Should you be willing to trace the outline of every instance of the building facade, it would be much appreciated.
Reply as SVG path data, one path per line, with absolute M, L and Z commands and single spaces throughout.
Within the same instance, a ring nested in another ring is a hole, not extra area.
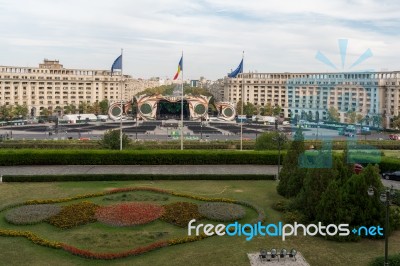
M 27 105 L 30 113 L 36 116 L 40 115 L 40 111 L 45 108 L 52 110 L 58 107 L 62 108 L 67 105 L 72 104 L 77 106 L 82 102 L 92 103 L 101 101 L 106 99 L 111 103 L 121 99 L 120 74 L 114 73 L 112 77 L 109 70 L 66 69 L 58 60 L 46 60 L 37 67 L 26 67 L 0 66 L 0 105 Z M 134 79 L 130 76 L 124 75 L 123 79 L 124 83 L 122 95 L 122 100 L 131 100 L 135 94 L 154 84 Z
M 399 115 L 400 71 L 388 72 L 320 73 L 243 73 L 234 78 L 224 78 L 224 100 L 236 103 L 242 98 L 242 83 L 244 93 L 243 98 L 245 102 L 249 102 L 263 107 L 268 103 L 281 106 L 283 110 L 283 116 L 287 118 L 296 116 L 300 119 L 305 116 L 315 120 L 318 119 L 323 120 L 327 118 L 328 109 L 332 107 L 338 110 L 341 122 L 345 122 L 348 111 L 353 111 L 365 117 L 381 116 L 384 126 L 388 126 L 390 118 Z

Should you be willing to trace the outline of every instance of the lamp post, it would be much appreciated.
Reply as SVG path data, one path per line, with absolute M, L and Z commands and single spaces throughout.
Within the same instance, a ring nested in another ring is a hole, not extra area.
M 203 117 L 201 117 L 201 123 L 200 121 L 201 131 L 201 142 L 202 140 L 202 135 L 203 121 Z
M 277 131 L 277 136 L 272 139 L 278 143 L 278 166 L 277 177 L 277 181 L 279 181 L 280 165 L 280 161 L 281 155 L 280 157 L 281 151 L 281 149 L 282 143 L 283 145 L 286 140 L 286 136 L 284 134 Z
M 387 266 L 389 265 L 388 258 L 388 243 L 389 223 L 389 214 L 390 209 L 389 209 L 391 201 L 393 198 L 395 194 L 395 189 L 394 191 L 393 186 L 392 184 L 391 188 L 386 188 L 384 192 L 380 192 L 380 200 L 385 206 L 386 211 L 385 224 L 384 233 L 385 231 L 385 256 L 384 265 Z M 367 192 L 370 197 L 374 196 L 374 190 L 378 190 L 374 187 L 370 186 Z

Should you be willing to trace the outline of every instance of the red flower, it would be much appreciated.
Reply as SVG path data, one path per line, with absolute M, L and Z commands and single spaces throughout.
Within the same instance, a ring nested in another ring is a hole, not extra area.
M 164 210 L 162 206 L 152 204 L 144 203 L 126 203 L 117 205 L 107 206 L 98 208 L 95 215 L 98 221 L 114 226 L 129 226 L 149 223 L 150 222 L 158 218 L 163 214 Z

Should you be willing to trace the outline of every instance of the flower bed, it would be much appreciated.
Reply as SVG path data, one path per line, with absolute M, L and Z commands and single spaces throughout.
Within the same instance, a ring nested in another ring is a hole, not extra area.
M 218 202 L 210 202 L 208 203 L 200 204 L 199 209 L 200 214 L 207 218 L 211 220 L 217 221 L 226 222 L 234 221 L 242 219 L 245 215 L 246 213 L 243 207 L 239 205 L 230 203 Z
M 47 204 L 42 204 L 38 205 L 27 205 L 16 208 L 9 210 L 5 216 L 6 221 L 12 224 L 20 225 L 24 225 L 33 224 L 39 223 L 57 214 L 61 211 L 61 207 L 59 206 Z
M 165 210 L 165 212 L 161 218 L 163 220 L 169 223 L 183 227 L 186 227 L 189 221 L 193 219 L 199 220 L 203 216 L 199 213 L 198 206 L 195 204 L 187 202 L 177 202 L 167 205 L 164 206 Z
M 164 210 L 162 206 L 152 204 L 144 203 L 124 203 L 126 204 L 121 204 L 102 207 L 98 208 L 95 215 L 98 221 L 102 222 L 109 225 L 116 226 L 129 226 L 149 223 L 150 222 L 158 218 L 163 214 Z
M 142 254 L 159 248 L 201 240 L 208 237 L 204 235 L 170 239 L 168 240 L 155 242 L 151 244 L 133 249 L 129 249 L 125 251 L 112 253 L 92 252 L 94 251 L 80 249 L 61 242 L 55 242 L 44 239 L 28 231 L 22 231 L 6 230 L 0 229 L 0 236 L 19 236 L 24 237 L 36 244 L 54 248 L 61 248 L 71 254 L 93 259 L 104 259 L 102 260 L 114 259 Z M 149 187 L 131 187 L 129 188 L 118 188 L 106 191 L 95 193 L 79 195 L 65 198 L 37 200 L 31 200 L 20 203 L 14 203 L 0 208 L 0 212 L 21 206 L 31 206 L 35 205 L 66 202 L 80 199 L 105 196 L 113 194 L 130 192 L 135 191 L 146 191 L 174 196 L 208 202 L 221 203 L 230 203 L 249 207 L 257 212 L 258 216 L 254 223 L 265 219 L 264 210 L 248 202 L 224 198 L 211 198 L 184 193 Z M 78 225 L 96 221 L 96 210 L 101 207 L 89 202 L 83 202 L 63 207 L 59 213 L 45 221 L 61 228 L 70 228 Z M 163 207 L 157 206 L 162 210 L 161 214 L 162 220 L 182 226 L 186 226 L 191 219 L 199 220 L 204 217 L 200 213 L 196 204 L 185 202 L 177 202 L 179 203 L 170 204 Z
M 47 220 L 51 224 L 62 229 L 66 229 L 93 222 L 96 222 L 95 216 L 95 212 L 98 207 L 99 206 L 95 204 L 90 202 L 85 201 L 83 202 L 66 206 L 63 206 L 61 210 L 57 215 L 53 216 Z

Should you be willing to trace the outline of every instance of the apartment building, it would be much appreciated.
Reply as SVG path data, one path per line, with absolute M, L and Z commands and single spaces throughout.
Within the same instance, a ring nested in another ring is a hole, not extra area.
M 322 120 L 326 119 L 328 108 L 333 107 L 339 111 L 341 122 L 345 122 L 347 112 L 353 111 L 364 116 L 382 116 L 384 121 L 387 126 L 391 117 L 399 115 L 400 71 L 388 72 L 320 73 L 243 73 L 234 78 L 224 78 L 224 100 L 236 103 L 242 98 L 242 83 L 244 93 L 243 97 L 244 101 L 263 106 L 270 102 L 273 106 L 278 105 L 282 107 L 284 117 L 301 117 L 305 114 L 314 119 L 318 118 Z
M 0 105 L 21 105 L 26 104 L 31 114 L 38 115 L 43 108 L 55 109 L 57 107 L 63 107 L 70 104 L 78 105 L 82 102 L 92 103 L 106 99 L 111 103 L 121 99 L 121 77 L 117 72 L 112 75 L 109 70 L 67 69 L 57 60 L 46 60 L 37 67 L 28 67 L 0 66 Z M 133 95 L 150 86 L 156 85 L 134 79 L 128 75 L 123 76 L 122 100 L 131 100 Z

